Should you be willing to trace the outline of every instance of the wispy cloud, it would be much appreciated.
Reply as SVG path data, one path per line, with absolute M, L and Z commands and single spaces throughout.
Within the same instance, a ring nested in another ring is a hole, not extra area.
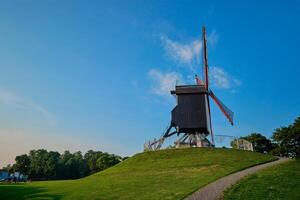
M 224 69 L 217 67 L 211 67 L 209 71 L 211 86 L 220 89 L 229 89 L 233 87 L 236 87 L 241 85 L 241 81 L 238 79 L 231 77 Z
M 156 69 L 151 69 L 148 73 L 148 75 L 152 81 L 153 84 L 151 88 L 151 92 L 154 94 L 162 96 L 169 96 L 170 94 L 170 90 L 174 89 L 175 86 L 177 81 L 182 84 L 184 81 L 181 74 L 180 74 L 176 72 L 162 72 Z
M 217 44 L 219 37 L 219 36 L 215 30 L 214 30 L 208 35 L 207 39 L 207 43 L 211 46 L 213 47 Z
M 200 64 L 202 45 L 201 37 L 199 35 L 198 39 L 193 40 L 189 42 L 181 42 L 173 40 L 171 40 L 168 36 L 164 35 L 160 37 L 161 42 L 167 56 L 173 60 L 173 61 L 188 67 L 193 70 L 194 66 Z M 207 42 L 210 46 L 214 47 L 217 43 L 219 38 L 219 36 L 215 30 L 212 30 L 207 37 Z
M 241 80 L 237 79 L 233 79 L 233 81 L 236 86 L 240 86 L 242 84 Z
M 173 61 L 186 65 L 192 69 L 193 65 L 199 63 L 199 59 L 202 46 L 201 41 L 202 40 L 194 40 L 189 43 L 181 43 L 170 39 L 166 36 L 161 36 L 161 41 L 164 48 L 167 56 L 171 58 Z
M 151 69 L 148 73 L 149 76 L 153 81 L 151 85 L 151 92 L 158 95 L 164 96 L 170 94 L 170 90 L 174 88 L 176 81 L 180 81 L 181 83 L 188 82 L 192 82 L 194 78 L 195 68 L 200 66 L 201 57 L 202 49 L 202 43 L 200 35 L 198 38 L 188 42 L 183 42 L 170 39 L 167 35 L 161 35 L 160 38 L 161 43 L 165 51 L 165 55 L 167 55 L 172 61 L 181 66 L 188 68 L 190 72 L 190 76 L 185 81 L 183 77 L 180 73 L 174 71 L 170 72 L 163 72 L 156 69 Z M 212 87 L 219 89 L 233 89 L 241 85 L 241 81 L 238 79 L 233 77 L 227 72 L 223 68 L 217 67 L 210 67 L 209 72 L 209 76 L 210 82 Z M 215 47 L 218 41 L 219 36 L 215 30 L 214 30 L 207 34 L 207 42 L 210 47 Z
M 0 102 L 1 104 L 5 104 L 9 106 L 11 106 L 24 111 L 26 112 L 35 113 L 39 114 L 45 118 L 51 123 L 54 123 L 54 118 L 52 114 L 46 109 L 42 106 L 36 103 L 30 99 L 28 98 L 23 97 L 11 91 L 0 88 Z

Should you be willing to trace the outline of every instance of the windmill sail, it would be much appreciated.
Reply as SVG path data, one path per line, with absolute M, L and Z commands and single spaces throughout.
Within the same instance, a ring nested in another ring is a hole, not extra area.
M 199 85 L 205 85 L 203 81 L 197 76 L 199 75 L 195 75 L 196 84 Z
M 214 94 L 210 89 L 209 94 L 218 106 L 229 121 L 231 124 L 232 126 L 233 124 L 233 117 L 234 113 L 219 100 Z
M 203 52 L 202 56 L 203 56 L 203 75 L 204 83 L 207 91 L 208 89 L 209 91 L 209 85 L 208 68 L 208 63 L 207 48 L 206 33 L 206 29 L 203 25 L 202 30 L 202 38 Z M 208 110 L 210 126 L 210 130 L 212 143 L 214 146 L 214 140 L 212 126 L 211 118 L 211 114 L 210 107 L 209 98 L 207 95 Z
M 205 84 L 207 89 L 209 88 L 209 83 L 208 70 L 208 66 L 207 49 L 206 35 L 206 31 L 205 27 L 202 27 L 202 37 L 203 53 L 203 76 Z

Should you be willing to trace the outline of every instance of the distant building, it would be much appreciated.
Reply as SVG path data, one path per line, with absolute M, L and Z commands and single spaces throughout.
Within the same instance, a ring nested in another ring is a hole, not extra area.
M 3 181 L 8 179 L 9 177 L 9 173 L 7 171 L 1 170 L 0 171 L 0 181 Z
M 28 177 L 28 176 L 23 174 L 19 172 L 14 172 L 10 174 L 9 175 L 9 179 L 13 181 L 20 182 L 26 182 Z
M 241 138 L 237 139 L 236 138 L 236 143 L 237 149 L 252 151 L 253 151 L 253 144 L 250 142 L 244 139 L 239 139 Z

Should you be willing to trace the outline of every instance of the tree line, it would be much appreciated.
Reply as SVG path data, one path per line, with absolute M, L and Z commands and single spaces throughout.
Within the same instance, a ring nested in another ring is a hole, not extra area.
M 253 150 L 257 152 L 264 153 L 269 153 L 273 155 L 279 156 L 283 156 L 296 158 L 300 158 L 300 117 L 297 117 L 292 124 L 291 124 L 287 126 L 283 126 L 275 129 L 270 139 L 266 137 L 259 133 L 253 133 L 249 135 L 244 137 L 240 137 L 240 139 L 244 139 L 252 143 L 253 145 Z M 235 143 L 234 140 L 231 144 L 233 147 Z
M 48 151 L 44 149 L 39 149 L 35 150 L 32 150 L 27 154 L 20 155 L 15 157 L 15 164 L 4 167 L 3 170 L 7 170 L 11 173 L 17 171 L 27 175 L 29 180 L 47 180 L 70 179 L 75 179 L 84 177 L 93 173 L 101 171 L 109 167 L 113 166 L 126 159 L 126 157 L 123 158 L 120 156 L 99 151 L 90 150 L 83 155 L 80 151 L 74 153 L 70 153 L 70 151 L 65 151 L 62 155 L 58 152 L 54 151 Z

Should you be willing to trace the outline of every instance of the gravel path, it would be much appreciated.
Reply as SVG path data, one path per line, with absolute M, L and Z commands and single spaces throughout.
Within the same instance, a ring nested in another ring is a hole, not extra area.
M 187 197 L 185 200 L 216 200 L 221 198 L 223 194 L 223 192 L 231 186 L 242 178 L 246 176 L 254 173 L 260 170 L 280 163 L 285 162 L 289 160 L 288 158 L 279 158 L 281 159 L 275 161 L 259 165 L 240 171 L 224 177 L 213 182 L 198 190 L 194 193 Z

